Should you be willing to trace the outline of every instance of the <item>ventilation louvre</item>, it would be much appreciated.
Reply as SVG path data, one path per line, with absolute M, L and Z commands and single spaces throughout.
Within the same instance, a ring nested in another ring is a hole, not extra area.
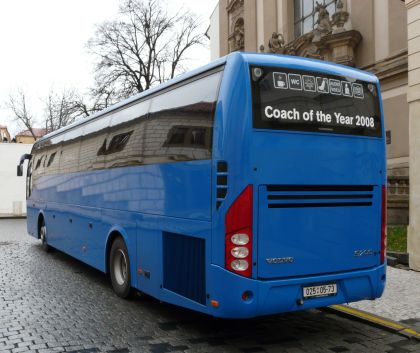
M 205 240 L 200 238 L 171 233 L 167 232 L 163 232 L 163 287 L 171 291 L 204 305 L 206 304 L 205 271 Z
M 267 208 L 296 208 L 319 207 L 349 207 L 372 206 L 373 192 L 373 185 L 267 185 Z
M 218 161 L 217 164 L 217 185 L 216 208 L 219 209 L 227 194 L 228 176 L 228 165 L 226 161 Z

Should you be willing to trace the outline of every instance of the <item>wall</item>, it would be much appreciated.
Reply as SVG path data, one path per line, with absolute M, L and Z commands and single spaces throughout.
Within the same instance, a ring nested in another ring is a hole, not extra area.
M 383 104 L 385 117 L 385 130 L 391 130 L 391 144 L 387 144 L 387 157 L 391 159 L 404 157 L 408 157 L 409 152 L 408 135 L 408 108 L 407 99 L 405 91 L 406 86 L 392 90 L 384 92 L 386 98 L 388 93 L 396 92 L 388 98 L 383 100 Z M 407 158 L 406 162 L 408 162 Z
M 26 153 L 30 153 L 32 145 L 26 144 L 21 144 L 12 143 L 8 144 L 0 144 L 0 179 L 1 183 L 0 192 L 0 217 L 25 216 L 26 214 L 26 178 L 25 180 L 27 162 L 25 162 L 24 175 L 23 177 L 17 177 L 16 172 L 16 167 L 19 162 L 21 156 Z
M 389 33 L 389 47 L 390 55 L 394 54 L 402 50 L 407 49 L 407 27 L 401 24 L 407 24 L 407 12 L 403 1 L 394 1 L 390 0 L 389 3 L 389 8 L 388 12 L 389 16 L 389 25 L 388 29 Z
M 420 172 L 420 1 L 416 0 L 406 0 L 407 11 L 408 51 L 408 68 L 409 72 L 407 97 L 409 104 L 409 136 L 410 152 L 409 157 L 410 169 L 409 173 L 410 181 L 410 215 L 408 231 L 408 244 L 409 262 L 410 268 L 415 270 L 420 271 Z
M 219 4 L 217 4 L 210 18 L 210 25 L 209 29 L 208 34 L 210 38 L 210 57 L 212 61 L 220 57 L 220 36 L 219 9 Z
M 16 139 L 17 143 L 28 144 L 33 144 L 35 140 L 32 136 L 16 136 Z

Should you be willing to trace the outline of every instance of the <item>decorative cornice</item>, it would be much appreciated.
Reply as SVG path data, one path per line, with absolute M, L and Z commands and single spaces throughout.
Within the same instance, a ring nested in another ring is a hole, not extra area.
M 226 8 L 227 11 L 230 12 L 234 10 L 236 8 L 234 7 L 239 7 L 244 5 L 244 0 L 232 0 L 228 5 Z
M 407 9 L 409 9 L 418 5 L 420 5 L 420 0 L 406 0 L 405 3 Z
M 406 49 L 399 52 L 384 59 L 368 65 L 361 67 L 361 69 L 371 72 L 378 76 L 379 79 L 382 80 L 404 73 L 408 73 L 408 53 L 407 49 Z

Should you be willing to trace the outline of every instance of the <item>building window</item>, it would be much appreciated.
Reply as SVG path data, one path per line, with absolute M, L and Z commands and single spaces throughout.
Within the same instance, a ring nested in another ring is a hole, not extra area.
M 318 14 L 314 12 L 316 5 L 316 0 L 294 0 L 294 26 L 295 38 L 312 31 L 317 20 Z M 324 0 L 323 4 L 327 5 L 327 10 L 331 16 L 336 10 L 336 0 Z M 322 4 L 322 0 L 320 1 Z
M 386 144 L 391 144 L 391 130 L 387 130 L 386 133 Z

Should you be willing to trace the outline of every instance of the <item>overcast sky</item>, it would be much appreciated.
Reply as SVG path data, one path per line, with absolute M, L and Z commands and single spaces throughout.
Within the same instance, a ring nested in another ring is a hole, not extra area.
M 3 107 L 11 91 L 15 91 L 18 87 L 22 87 L 29 96 L 29 104 L 33 109 L 35 114 L 41 114 L 42 107 L 41 98 L 47 95 L 51 86 L 58 90 L 64 87 L 76 89 L 84 93 L 92 82 L 93 63 L 94 57 L 86 52 L 86 42 L 94 35 L 95 25 L 105 20 L 114 18 L 118 9 L 118 0 L 14 0 L 0 2 L 0 41 L 1 45 L 0 64 L 0 124 L 7 124 L 11 133 L 15 134 L 19 128 L 11 120 L 11 113 Z M 205 21 L 204 31 L 208 25 L 210 16 L 218 0 L 167 0 L 169 9 L 178 9 L 182 6 L 192 10 Z M 208 47 L 197 50 L 192 54 L 194 58 L 191 63 L 191 69 L 208 62 L 210 56 Z

